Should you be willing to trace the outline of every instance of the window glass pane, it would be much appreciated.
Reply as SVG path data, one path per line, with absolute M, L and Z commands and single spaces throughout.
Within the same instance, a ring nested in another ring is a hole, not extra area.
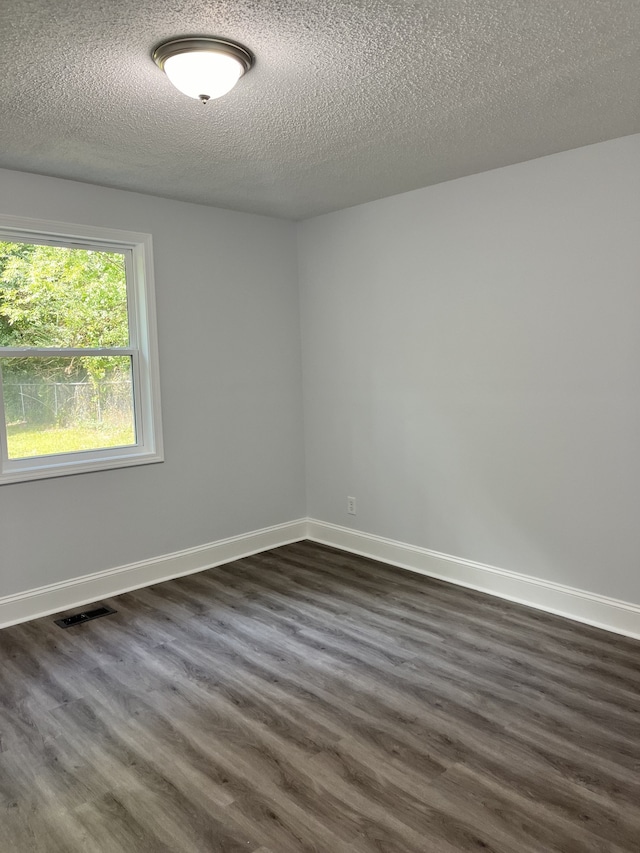
M 0 347 L 112 347 L 129 346 L 125 260 L 124 253 L 45 245 L 0 241 Z
M 130 446 L 136 443 L 133 396 L 132 359 L 128 356 L 106 357 L 101 356 L 63 357 L 0 358 L 9 459 L 18 459 L 68 452 Z

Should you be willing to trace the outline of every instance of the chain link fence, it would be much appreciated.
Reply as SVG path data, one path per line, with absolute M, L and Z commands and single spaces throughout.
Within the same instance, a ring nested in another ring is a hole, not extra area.
M 66 426 L 86 424 L 100 425 L 106 422 L 112 425 L 130 425 L 132 415 L 132 386 L 130 380 L 105 380 L 94 384 L 86 381 L 70 382 L 3 382 L 5 417 L 8 424 L 21 424 L 37 426 Z

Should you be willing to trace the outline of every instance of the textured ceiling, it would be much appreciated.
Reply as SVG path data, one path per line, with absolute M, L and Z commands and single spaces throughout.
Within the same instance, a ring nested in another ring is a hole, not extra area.
M 69 178 L 224 207 L 294 218 L 302 218 L 445 180 L 640 131 L 640 0 L 258 0 L 134 0 L 3 0 L 0 9 L 0 166 Z M 205 106 L 178 93 L 151 60 L 151 51 L 161 40 L 184 35 L 214 35 L 238 40 L 256 53 L 256 65 L 231 94 Z

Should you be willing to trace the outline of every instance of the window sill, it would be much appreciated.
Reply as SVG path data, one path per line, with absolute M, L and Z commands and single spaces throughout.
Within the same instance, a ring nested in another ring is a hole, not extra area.
M 83 460 L 78 460 L 78 452 L 73 453 L 73 459 L 64 460 L 65 454 L 52 455 L 48 464 L 42 457 L 38 457 L 37 467 L 20 464 L 30 460 L 16 460 L 14 467 L 0 475 L 0 485 L 24 482 L 41 479 L 48 479 L 114 469 L 159 463 L 164 461 L 163 454 L 156 452 L 138 452 L 132 453 L 122 453 L 111 455 L 107 458 L 99 458 L 94 455 L 91 459 Z

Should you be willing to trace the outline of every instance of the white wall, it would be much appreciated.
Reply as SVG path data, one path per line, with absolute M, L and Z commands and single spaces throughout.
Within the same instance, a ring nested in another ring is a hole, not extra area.
M 640 139 L 635 135 L 401 195 L 307 221 L 299 226 L 299 257 L 302 317 L 308 514 L 319 519 L 633 602 L 640 600 Z M 346 515 L 346 495 L 358 498 L 358 516 Z
M 0 487 L 0 597 L 309 515 L 319 519 L 640 604 L 640 279 L 640 136 L 635 136 L 533 161 L 327 215 L 297 226 L 290 223 L 37 176 L 0 171 L 0 212 L 149 232 L 154 238 L 165 454 L 165 463 Z M 301 376 L 297 263 L 299 270 L 304 366 Z M 307 504 L 304 494 L 302 396 L 304 387 Z M 358 498 L 358 516 L 346 515 L 346 495 Z
M 294 225 L 284 221 L 197 206 L 71 182 L 0 170 L 0 213 L 148 232 L 153 235 L 165 454 L 165 463 L 26 483 L 0 486 L 0 596 L 187 548 L 304 516 L 304 501 L 300 348 Z

